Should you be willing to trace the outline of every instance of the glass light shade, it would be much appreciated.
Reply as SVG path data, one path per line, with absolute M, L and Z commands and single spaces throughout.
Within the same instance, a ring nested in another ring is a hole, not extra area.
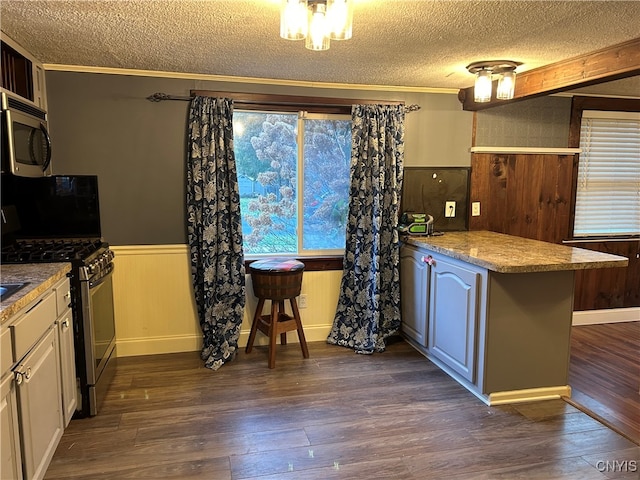
M 298 40 L 306 38 L 308 25 L 307 10 L 308 0 L 281 0 L 280 35 L 283 39 Z
M 330 27 L 328 23 L 327 12 L 327 6 L 323 3 L 315 3 L 308 8 L 308 34 L 305 43 L 305 48 L 316 51 L 327 50 L 330 46 Z
M 331 30 L 331 39 L 338 40 L 346 40 L 352 38 L 353 8 L 353 0 L 327 0 L 327 15 Z
M 497 98 L 503 100 L 513 99 L 515 86 L 516 75 L 515 71 L 504 71 L 501 76 L 498 83 L 496 95 Z
M 492 76 L 490 70 L 480 70 L 476 73 L 476 77 L 474 89 L 474 101 L 479 103 L 488 102 L 491 100 L 492 90 Z

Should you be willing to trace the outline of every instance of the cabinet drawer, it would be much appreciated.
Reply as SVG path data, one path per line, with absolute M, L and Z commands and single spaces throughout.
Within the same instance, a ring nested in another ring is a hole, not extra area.
M 70 287 L 70 282 L 68 278 L 65 278 L 57 284 L 54 288 L 56 294 L 57 316 L 60 316 L 66 309 L 70 307 L 71 300 Z
M 15 322 L 10 327 L 12 331 L 13 347 L 13 361 L 19 361 L 47 330 L 52 325 L 56 318 L 56 296 L 52 290 L 34 305 Z
M 13 356 L 11 340 L 11 333 L 9 328 L 4 328 L 0 335 L 0 375 L 2 375 L 10 369 L 14 362 L 13 360 Z

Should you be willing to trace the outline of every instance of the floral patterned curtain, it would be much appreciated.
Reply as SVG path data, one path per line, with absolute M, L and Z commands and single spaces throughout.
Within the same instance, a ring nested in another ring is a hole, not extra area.
M 193 287 L 203 336 L 203 347 L 201 355 L 206 367 L 215 370 L 234 358 L 238 349 L 238 341 L 245 303 L 245 269 L 241 226 L 239 193 L 233 145 L 233 131 L 232 127 L 233 103 L 230 99 L 195 97 L 190 104 L 188 125 L 189 147 L 186 179 L 187 225 Z
M 354 349 L 358 353 L 368 354 L 385 351 L 385 340 L 398 332 L 400 327 L 399 240 L 397 230 L 399 204 L 403 178 L 405 105 L 355 105 L 352 110 L 352 153 L 350 175 L 350 194 L 346 244 L 340 295 L 332 329 L 326 341 L 330 343 Z

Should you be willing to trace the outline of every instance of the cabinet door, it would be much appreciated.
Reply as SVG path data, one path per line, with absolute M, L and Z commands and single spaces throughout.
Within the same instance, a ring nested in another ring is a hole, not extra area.
M 431 276 L 429 316 L 428 349 L 431 354 L 439 359 L 470 382 L 475 382 L 475 343 L 478 307 L 478 299 L 479 283 L 481 279 L 480 273 L 450 261 L 445 257 L 435 255 L 431 267 Z
M 50 328 L 44 337 L 20 363 L 15 370 L 21 378 L 17 387 L 24 473 L 26 478 L 42 478 L 59 442 L 63 432 L 63 421 L 61 399 L 58 345 L 56 332 L 55 328 Z
M 429 276 L 428 265 L 423 260 L 424 254 L 416 249 L 406 246 L 402 246 L 400 253 L 401 310 L 402 320 L 401 328 L 404 333 L 420 345 L 427 347 L 427 325 L 429 285 Z
M 77 388 L 76 377 L 75 354 L 73 332 L 72 314 L 69 308 L 58 318 L 57 322 L 59 338 L 60 356 L 61 384 L 64 422 L 65 427 L 68 425 L 76 410 L 77 402 Z
M 7 372 L 1 383 L 0 415 L 1 419 L 0 430 L 0 444 L 1 452 L 0 475 L 3 480 L 22 479 L 22 473 L 17 416 L 17 409 L 15 385 L 12 372 Z

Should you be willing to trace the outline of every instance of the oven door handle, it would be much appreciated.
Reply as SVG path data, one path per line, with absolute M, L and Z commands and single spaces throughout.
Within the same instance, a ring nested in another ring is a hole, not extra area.
M 98 286 L 106 281 L 113 274 L 115 267 L 114 263 L 110 263 L 106 268 L 106 273 L 100 276 L 99 280 L 94 281 L 90 278 L 88 283 L 90 289 L 98 287 Z

